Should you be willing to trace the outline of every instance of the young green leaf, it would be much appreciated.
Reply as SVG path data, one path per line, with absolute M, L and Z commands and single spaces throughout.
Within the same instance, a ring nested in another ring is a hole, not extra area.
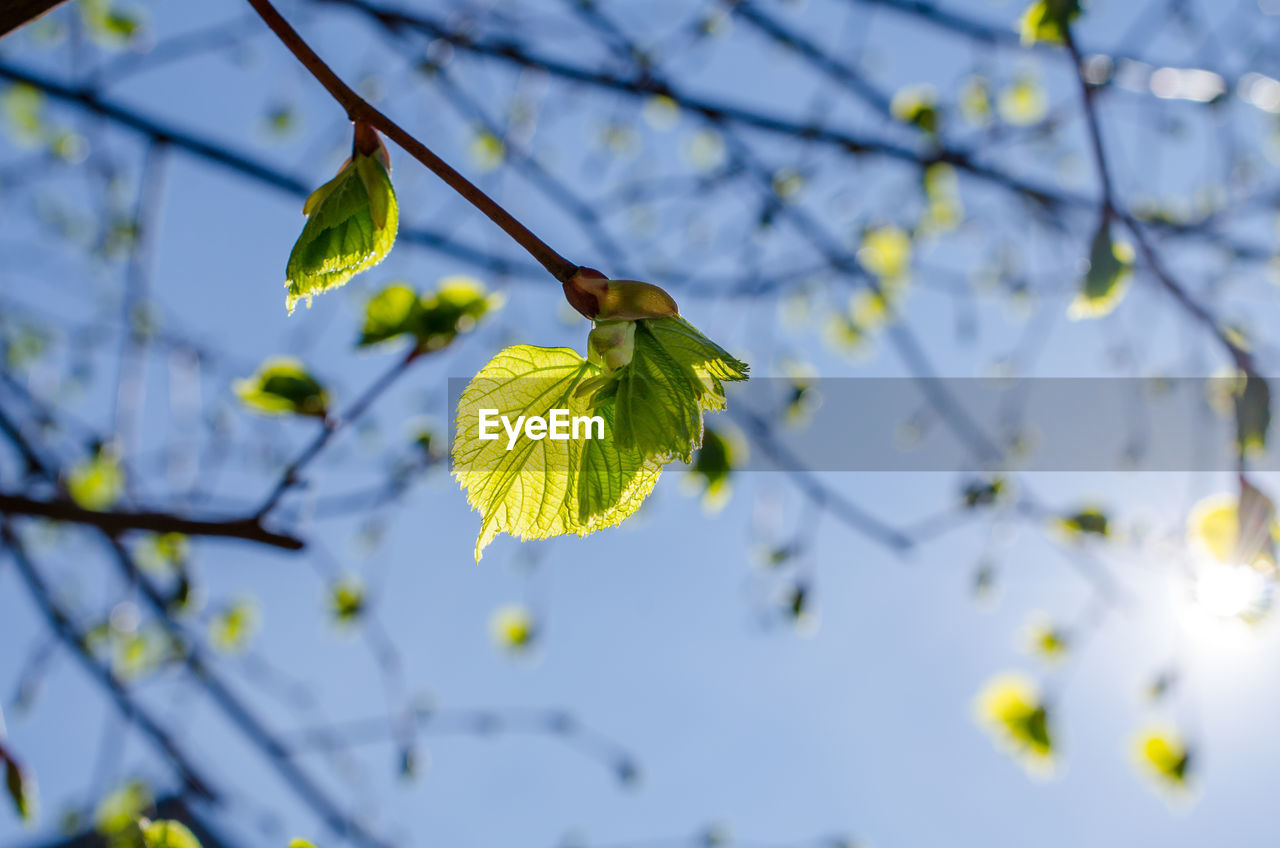
M 143 840 L 145 848 L 202 848 L 201 844 L 191 831 L 183 823 L 172 820 L 157 820 L 148 823 L 142 828 Z
M 702 412 L 722 410 L 725 405 L 723 382 L 747 380 L 748 366 L 732 357 L 681 317 L 637 321 L 631 360 L 614 371 L 610 379 L 593 394 L 593 405 L 613 405 L 618 447 L 637 450 L 643 455 L 664 462 L 677 458 L 690 462 L 694 450 L 702 444 Z
M 1054 749 L 1054 739 L 1049 708 L 1035 683 L 1024 675 L 1016 673 L 1005 673 L 994 678 L 985 685 L 975 700 L 975 717 L 998 746 L 1016 758 L 1032 773 L 1043 774 L 1052 769 Z
M 37 792 L 34 778 L 13 757 L 4 746 L 0 743 L 0 763 L 4 764 L 6 789 L 16 812 L 23 822 L 30 824 L 35 821 L 37 809 Z
M 1268 384 L 1263 378 L 1255 374 L 1244 375 L 1243 385 L 1236 395 L 1237 444 L 1240 451 L 1245 454 L 1257 453 L 1265 450 L 1271 419 L 1271 398 Z
M 308 219 L 289 257 L 286 273 L 288 291 L 286 303 L 291 314 L 298 301 L 305 298 L 309 306 L 314 295 L 343 285 L 356 274 L 374 267 L 388 255 L 394 243 L 398 227 L 398 206 L 387 167 L 380 152 L 370 156 L 357 152 L 335 178 L 319 188 L 307 199 L 303 210 Z
M 258 630 L 260 619 L 258 604 L 251 598 L 240 598 L 219 611 L 214 615 L 209 625 L 209 639 L 214 648 L 221 652 L 231 654 L 241 653 L 247 649 L 249 643 Z
M 342 626 L 352 625 L 359 621 L 367 606 L 367 598 L 363 582 L 357 577 L 350 575 L 338 579 L 330 588 L 329 602 L 331 615 L 335 623 Z
M 1076 319 L 1101 317 L 1111 312 L 1123 297 L 1127 289 L 1132 268 L 1133 252 L 1129 244 L 1112 242 L 1109 222 L 1104 222 L 1097 232 L 1093 240 L 1090 253 L 1089 268 L 1082 283 L 1082 288 L 1069 307 L 1069 318 Z
M 74 502 L 85 509 L 99 511 L 110 509 L 119 499 L 124 489 L 124 472 L 114 452 L 109 447 L 101 446 L 93 456 L 76 464 L 67 476 L 66 484 L 68 493 Z
M 504 299 L 501 294 L 487 292 L 480 282 L 469 277 L 455 276 L 442 279 L 435 291 L 420 296 L 405 284 L 391 285 L 370 299 L 366 308 L 365 322 L 357 345 L 364 347 L 407 336 L 413 338 L 417 349 L 424 352 L 438 350 L 450 344 L 457 336 L 470 330 L 489 312 L 501 307 Z
M 1039 42 L 1058 44 L 1064 43 L 1069 26 L 1082 12 L 1080 0 L 1037 0 L 1026 7 L 1018 23 L 1018 27 L 1023 45 L 1029 45 Z
M 296 414 L 324 418 L 328 407 L 328 393 L 318 381 L 306 371 L 305 367 L 299 360 L 289 357 L 278 357 L 267 360 L 252 377 L 235 381 L 233 389 L 244 405 L 261 414 L 270 415 Z
M 470 505 L 481 513 L 482 523 L 475 550 L 476 560 L 499 532 L 525 539 L 542 539 L 569 534 L 582 536 L 619 524 L 636 511 L 657 482 L 663 463 L 615 443 L 612 405 L 591 406 L 589 397 L 576 391 L 581 382 L 601 374 L 600 369 L 571 349 L 519 345 L 502 350 L 471 381 L 459 399 L 453 448 L 454 474 L 465 491 Z M 480 411 L 484 408 L 515 423 L 520 416 L 547 418 L 553 409 L 564 409 L 572 416 L 598 416 L 603 425 L 593 432 L 594 438 L 548 439 L 518 438 L 509 451 L 507 435 L 499 430 L 499 438 L 480 439 Z
M 1185 791 L 1192 776 L 1192 751 L 1181 733 L 1174 727 L 1162 724 L 1154 724 L 1146 727 L 1135 736 L 1133 743 L 1133 756 L 1138 768 L 1162 790 L 1176 792 Z
M 535 645 L 538 633 L 537 623 L 531 611 L 525 606 L 518 604 L 511 604 L 499 608 L 490 619 L 490 635 L 496 646 L 504 651 L 514 655 L 526 653 Z

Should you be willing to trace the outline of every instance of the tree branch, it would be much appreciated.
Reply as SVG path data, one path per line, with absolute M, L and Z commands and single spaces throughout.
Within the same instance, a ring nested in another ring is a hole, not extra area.
M 11 0 L 0 8 L 0 38 L 57 7 L 66 0 Z
M 100 512 L 86 509 L 67 501 L 45 501 L 0 492 L 0 513 L 46 518 L 51 520 L 95 527 L 113 536 L 130 531 L 146 531 L 158 533 L 179 533 L 191 536 L 226 538 L 252 542 L 291 551 L 301 551 L 306 544 L 298 538 L 266 530 L 256 518 L 247 518 L 227 520 L 206 520 L 189 518 L 169 513 L 146 511 L 120 511 Z
M 575 275 L 579 267 L 555 251 L 496 202 L 418 140 L 370 104 L 346 84 L 310 47 L 291 25 L 285 20 L 268 0 L 247 0 L 252 7 L 298 60 L 346 111 L 352 122 L 365 123 L 380 131 L 439 177 L 468 202 L 487 216 L 541 264 L 560 282 L 565 282 Z

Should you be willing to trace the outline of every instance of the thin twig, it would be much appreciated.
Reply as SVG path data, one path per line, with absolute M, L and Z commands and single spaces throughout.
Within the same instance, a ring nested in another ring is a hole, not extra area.
M 281 41 L 344 109 L 353 122 L 371 125 L 393 141 L 439 177 L 468 202 L 487 216 L 522 247 L 559 281 L 564 282 L 573 277 L 579 266 L 560 255 L 496 202 L 418 140 L 370 104 L 346 84 L 310 47 L 291 25 L 285 20 L 268 0 L 247 0 Z

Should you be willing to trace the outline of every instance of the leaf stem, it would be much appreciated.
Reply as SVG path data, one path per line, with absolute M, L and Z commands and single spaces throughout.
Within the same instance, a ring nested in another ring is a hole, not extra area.
M 345 83 L 314 51 L 268 0 L 247 0 L 253 8 L 284 45 L 344 109 L 353 122 L 367 124 L 375 128 L 438 176 L 469 203 L 487 216 L 523 248 L 560 282 L 568 281 L 578 271 L 578 266 L 561 255 L 544 242 L 495 201 L 417 139 L 365 100 Z

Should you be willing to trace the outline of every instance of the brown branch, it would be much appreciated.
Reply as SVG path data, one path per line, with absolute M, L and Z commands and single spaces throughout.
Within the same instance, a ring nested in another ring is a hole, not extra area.
M 353 122 L 371 125 L 393 141 L 439 177 L 468 202 L 487 216 L 523 248 L 559 281 L 564 282 L 575 276 L 579 266 L 560 255 L 496 202 L 413 136 L 370 104 L 346 84 L 310 47 L 291 25 L 285 20 L 268 0 L 247 0 L 281 41 L 344 109 Z
M 95 527 L 113 536 L 130 531 L 145 531 L 159 533 L 179 533 L 191 536 L 226 538 L 252 542 L 291 551 L 301 551 L 306 543 L 295 537 L 273 532 L 264 528 L 256 518 L 221 520 L 194 519 L 169 513 L 149 511 L 117 511 L 101 512 L 85 509 L 71 502 L 38 500 L 16 495 L 0 493 L 0 513 L 45 518 L 51 520 Z
M 61 5 L 66 0 L 12 0 L 4 4 L 0 4 L 0 37 L 4 36 Z

